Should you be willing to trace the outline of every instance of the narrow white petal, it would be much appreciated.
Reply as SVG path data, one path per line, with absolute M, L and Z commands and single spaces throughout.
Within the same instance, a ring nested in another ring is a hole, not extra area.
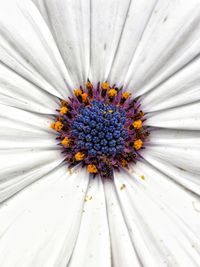
M 101 0 L 99 1 L 91 1 L 91 75 L 91 79 L 96 82 L 106 80 L 108 76 L 120 39 L 121 33 L 123 29 L 127 14 L 129 10 L 131 2 L 130 0 L 121 0 L 117 1 L 113 0 Z
M 33 133 L 43 132 L 49 133 L 54 131 L 50 129 L 50 125 L 52 121 L 52 119 L 50 116 L 38 114 L 30 112 L 25 111 L 20 109 L 0 104 L 0 116 L 2 125 L 4 125 L 4 128 L 9 127 L 7 128 L 14 129 L 30 131 Z
M 27 110 L 39 113 L 51 114 L 56 113 L 56 111 L 59 107 L 58 98 L 54 96 L 25 79 L 21 76 L 4 65 L 0 65 L 0 103 L 26 110 Z
M 99 267 L 105 266 L 107 267 L 111 266 L 111 257 L 109 233 L 107 218 L 105 199 L 103 186 L 100 178 L 91 178 L 89 185 L 87 193 L 86 191 L 85 203 L 83 209 L 83 213 L 78 238 L 70 262 L 69 267 L 83 267 L 81 266 L 94 267 L 92 266 Z
M 58 168 L 46 177 L 30 186 L 22 192 L 4 204 L 0 210 L 0 233 L 1 237 L 0 244 L 0 265 L 6 267 L 16 266 L 25 267 L 53 267 L 57 266 L 62 267 L 66 267 L 72 253 L 80 226 L 85 193 L 88 183 L 88 176 L 84 171 L 79 174 L 75 173 L 70 175 L 66 171 L 66 165 L 61 168 Z
M 148 1 L 144 0 L 138 1 L 130 1 L 130 4 L 126 14 L 124 14 L 122 27 L 115 25 L 115 34 L 116 38 L 120 38 L 116 41 L 117 47 L 111 48 L 115 54 L 111 53 L 111 60 L 108 54 L 106 56 L 110 63 L 108 66 L 106 63 L 106 68 L 108 76 L 108 80 L 112 81 L 117 82 L 117 84 L 123 85 L 129 68 L 132 60 L 145 30 L 157 2 L 156 0 L 152 0 Z M 131 91 L 132 89 L 134 93 L 134 88 L 127 88 Z M 108 36 L 108 45 L 110 41 Z M 106 23 L 110 23 L 110 19 L 109 21 Z
M 90 55 L 90 1 L 88 0 L 80 1 L 82 0 L 77 0 L 71 1 L 67 0 L 33 0 L 36 4 L 40 10 L 46 20 L 53 35 L 71 78 L 73 82 L 73 86 L 79 86 L 85 83 L 89 75 Z
M 67 91 L 67 85 L 70 86 L 70 81 L 69 76 L 60 55 L 53 38 L 47 26 L 40 13 L 32 2 L 28 0 L 9 0 L 7 1 L 1 1 L 0 6 L 0 61 L 4 64 L 14 72 L 15 72 L 39 87 L 56 96 L 61 97 L 65 97 L 70 94 Z
M 156 169 L 152 168 L 145 163 L 145 165 L 140 165 L 140 172 L 138 167 L 135 167 L 134 173 L 129 173 L 117 174 L 115 180 L 115 184 L 118 195 L 130 233 L 131 238 L 135 245 L 136 250 L 144 266 L 158 266 L 160 267 L 165 266 L 198 267 L 200 259 L 200 234 L 199 227 L 200 219 L 198 210 L 200 203 L 197 198 L 170 181 Z M 121 183 L 125 184 L 125 188 L 121 190 Z M 146 180 L 139 178 L 142 174 Z
M 200 64 L 200 60 L 196 59 L 191 63 L 167 80 L 153 90 L 143 96 L 143 100 L 142 102 L 144 106 L 146 111 L 150 112 L 160 110 L 167 109 L 195 102 L 200 99 L 200 76 L 199 72 Z
M 41 178 L 60 164 L 64 158 L 57 146 L 56 135 L 49 129 L 50 119 L 46 116 L 32 113 L 3 105 L 0 105 L 0 119 L 3 126 L 0 130 L 0 160 L 1 164 L 0 173 L 0 202 L 8 198 L 33 182 Z
M 158 1 L 156 6 L 142 37 L 134 56 L 126 78 L 126 84 L 137 91 L 136 94 L 140 95 L 150 90 L 170 77 L 183 68 L 198 56 L 199 52 L 200 38 L 199 39 L 200 19 L 199 15 L 200 9 L 200 4 L 198 0 L 193 0 L 189 1 L 185 0 L 175 1 L 168 0 L 164 1 Z
M 107 206 L 108 216 L 110 235 L 112 248 L 112 261 L 113 267 L 133 267 L 131 266 L 137 267 L 141 267 L 140 260 L 136 252 L 133 244 L 129 235 L 128 229 L 125 220 L 124 222 L 123 209 L 122 211 L 120 205 L 114 186 L 113 181 L 105 180 L 104 184 L 106 197 L 106 202 Z
M 166 110 L 162 111 L 154 112 L 148 114 L 146 124 L 150 126 L 165 128 L 175 129 L 190 130 L 200 130 L 200 103 L 196 102 L 198 103 L 195 103 L 179 107 Z

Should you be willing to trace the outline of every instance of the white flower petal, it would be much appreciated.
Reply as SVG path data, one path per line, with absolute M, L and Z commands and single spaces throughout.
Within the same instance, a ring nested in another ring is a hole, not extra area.
M 39 88 L 32 83 L 26 80 L 4 65 L 0 65 L 0 103 L 26 110 L 41 113 L 51 114 L 56 113 L 56 109 L 59 107 L 58 98 L 54 96 Z
M 105 180 L 104 184 L 105 190 L 107 207 L 109 223 L 109 226 L 112 249 L 112 261 L 113 267 L 133 267 L 131 266 L 137 267 L 141 267 L 140 260 L 136 253 L 134 248 L 134 244 L 132 244 L 126 224 L 125 220 L 124 222 L 123 212 L 120 207 L 120 204 L 118 199 L 116 193 L 112 180 Z
M 9 0 L 7 1 L 1 1 L 0 10 L 0 60 L 9 68 L 31 82 L 49 93 L 62 98 L 68 96 L 67 88 L 70 84 L 69 76 L 60 55 L 53 38 L 45 22 L 34 4 L 28 0 Z
M 78 237 L 70 262 L 69 267 L 83 267 L 81 266 L 94 267 L 92 266 L 99 267 L 105 266 L 107 267 L 111 266 L 111 259 L 110 246 L 109 231 L 108 226 L 106 209 L 104 191 L 102 181 L 98 178 L 91 178 L 89 185 L 87 193 L 86 191 L 85 203 L 83 209 L 83 214 Z
M 166 175 L 182 186 L 198 195 L 200 195 L 200 187 L 199 174 L 196 174 L 189 171 L 184 168 L 173 165 L 170 161 L 170 163 L 165 160 L 163 160 L 160 158 L 150 154 L 146 153 L 145 158 L 146 161 L 148 162 L 157 169 L 161 171 Z
M 130 6 L 131 2 L 130 0 L 121 0 L 117 1 L 111 0 L 102 0 L 98 1 L 91 1 L 91 75 L 91 80 L 96 82 L 99 81 L 103 81 L 107 79 L 116 51 L 118 47 L 118 42 L 120 41 L 121 33 L 123 29 Z
M 143 265 L 148 267 L 152 266 L 165 266 L 198 267 L 200 259 L 200 231 L 198 226 L 200 222 L 199 211 L 200 202 L 196 197 L 183 190 L 169 180 L 157 170 L 149 167 L 146 163 L 140 165 L 140 172 L 138 166 L 134 168 L 134 173 L 130 174 L 126 173 L 120 174 L 116 174 L 115 181 L 116 188 L 122 209 L 124 214 L 131 238 Z M 125 184 L 125 188 L 121 190 L 121 183 Z M 140 179 L 140 175 L 144 175 L 145 180 Z
M 105 62 L 108 76 L 108 80 L 116 82 L 117 84 L 124 85 L 126 75 L 133 57 L 136 51 L 141 39 L 149 20 L 151 16 L 157 1 L 155 0 L 145 1 L 147 0 L 141 0 L 139 1 L 130 1 L 128 9 L 126 14 L 124 14 L 122 22 L 123 22 L 122 28 L 115 24 L 114 27 L 115 35 L 117 47 L 113 45 L 113 49 L 111 46 L 111 58 L 109 59 L 109 51 L 107 51 L 106 57 L 110 63 L 108 66 Z M 108 45 L 107 45 L 109 49 L 109 46 L 110 38 L 108 36 Z M 134 92 L 134 88 L 127 88 L 131 90 Z M 102 45 L 100 40 L 99 46 Z M 100 54 L 105 53 L 103 50 Z M 117 0 L 115 4 L 119 4 Z M 110 23 L 110 18 L 107 23 Z M 103 26 L 101 31 L 104 31 Z M 124 3 L 123 1 L 122 7 Z M 115 21 L 112 22 L 115 23 Z M 109 34 L 112 35 L 112 33 Z
M 147 116 L 147 120 L 146 123 L 149 127 L 150 126 L 175 129 L 190 130 L 200 130 L 200 103 L 196 102 L 198 103 L 195 103 L 167 110 L 149 113 Z
M 147 156 L 145 155 L 151 155 L 161 159 L 167 163 L 173 164 L 175 166 L 179 168 L 182 168 L 186 170 L 197 174 L 200 173 L 200 158 L 198 157 L 199 153 L 199 148 L 197 147 L 190 147 L 186 144 L 181 146 L 182 147 L 170 146 L 166 144 L 165 145 L 153 146 L 149 145 L 145 152 L 141 154 L 145 157 Z
M 25 267 L 44 267 L 67 266 L 69 260 L 76 240 L 80 225 L 85 194 L 82 192 L 87 190 L 88 182 L 88 175 L 84 172 L 77 174 L 70 175 L 66 171 L 66 166 L 58 168 L 46 177 L 30 186 L 22 192 L 4 204 L 0 210 L 0 233 L 1 237 L 0 244 L 0 265 L 6 267 L 16 266 Z
M 186 67 L 181 70 L 175 75 L 170 78 L 160 85 L 153 90 L 143 96 L 142 103 L 146 111 L 150 112 L 160 110 L 172 108 L 198 101 L 200 98 L 200 76 L 199 72 L 200 64 L 200 60 L 196 59 Z
M 49 128 L 50 120 L 45 116 L 31 113 L 11 107 L 0 105 L 0 119 L 3 126 L 0 130 L 0 160 L 1 164 L 0 175 L 0 201 L 3 201 L 33 182 L 41 178 L 61 163 L 64 158 L 56 144 L 55 135 Z
M 29 131 L 34 134 L 35 133 L 41 132 L 45 133 L 44 132 L 48 133 L 53 132 L 50 128 L 50 123 L 51 125 L 52 119 L 48 116 L 29 112 L 16 108 L 0 104 L 0 113 L 1 123 L 4 127 L 5 128 L 22 130 Z M 53 133 L 52 136 L 54 135 Z
M 136 95 L 140 95 L 150 90 L 167 79 L 172 75 L 173 75 L 192 61 L 199 53 L 200 37 L 199 39 L 200 19 L 199 15 L 200 9 L 200 5 L 198 0 L 189 1 L 185 0 L 175 1 L 168 0 L 166 1 L 159 1 L 153 12 L 150 20 L 147 26 L 136 51 L 126 78 L 126 84 L 136 90 Z
M 81 0 L 70 1 L 62 0 L 33 0 L 39 8 L 50 28 L 54 37 L 58 47 L 66 66 L 69 73 L 73 81 L 73 86 L 79 86 L 85 83 L 89 75 L 90 55 L 90 1 L 88 0 L 81 1 Z

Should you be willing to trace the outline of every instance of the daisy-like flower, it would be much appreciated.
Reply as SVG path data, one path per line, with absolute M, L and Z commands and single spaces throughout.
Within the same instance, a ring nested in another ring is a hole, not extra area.
M 200 58 L 200 1 L 146 0 L 31 0 L 0 0 L 0 164 L 0 267 L 7 267 L 165 267 L 200 267 L 200 262 L 200 131 Z

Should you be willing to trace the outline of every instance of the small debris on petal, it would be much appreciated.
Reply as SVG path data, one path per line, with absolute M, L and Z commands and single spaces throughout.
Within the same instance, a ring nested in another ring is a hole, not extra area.
M 120 190 L 124 190 L 126 186 L 125 184 L 122 184 L 120 188 Z

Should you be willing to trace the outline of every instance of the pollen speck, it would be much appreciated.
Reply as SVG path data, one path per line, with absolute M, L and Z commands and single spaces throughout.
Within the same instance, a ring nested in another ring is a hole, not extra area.
M 120 190 L 124 190 L 126 186 L 125 184 L 122 184 L 120 188 Z

